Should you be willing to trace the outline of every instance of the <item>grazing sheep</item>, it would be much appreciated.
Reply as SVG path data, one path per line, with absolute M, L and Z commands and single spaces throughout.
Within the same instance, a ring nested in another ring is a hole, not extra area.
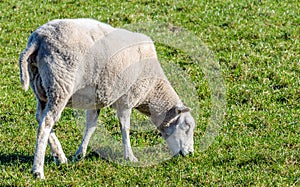
M 66 158 L 59 141 L 53 131 L 53 126 L 59 119 L 63 110 L 67 106 L 77 108 L 86 109 L 86 130 L 81 144 L 75 154 L 77 159 L 85 156 L 88 142 L 96 127 L 96 122 L 101 108 L 111 106 L 116 110 L 120 122 L 124 152 L 124 158 L 131 161 L 138 161 L 132 151 L 129 137 L 130 117 L 133 107 L 149 117 L 160 131 L 167 142 L 174 155 L 179 154 L 185 155 L 193 151 L 193 132 L 195 123 L 188 109 L 183 104 L 165 76 L 158 61 L 153 43 L 150 38 L 144 35 L 127 31 L 122 29 L 116 29 L 106 24 L 90 19 L 63 19 L 51 21 L 40 27 L 30 35 L 27 47 L 20 55 L 19 61 L 21 82 L 25 91 L 30 86 L 34 92 L 37 100 L 37 107 L 36 118 L 39 124 L 37 134 L 36 147 L 32 172 L 37 178 L 44 178 L 44 171 L 43 167 L 46 147 L 48 141 L 53 156 L 58 163 L 67 163 Z

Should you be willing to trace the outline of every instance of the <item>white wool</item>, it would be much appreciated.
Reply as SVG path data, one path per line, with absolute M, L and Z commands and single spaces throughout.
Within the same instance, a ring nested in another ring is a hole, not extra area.
M 52 130 L 54 125 L 58 121 L 65 106 L 87 109 L 86 132 L 81 144 L 76 153 L 75 158 L 85 155 L 89 140 L 96 127 L 99 111 L 102 107 L 111 106 L 117 110 L 117 114 L 121 124 L 122 138 L 124 149 L 124 158 L 133 161 L 138 161 L 132 151 L 129 138 L 130 118 L 131 110 L 135 108 L 149 116 L 165 138 L 174 154 L 183 153 L 184 155 L 193 150 L 193 137 L 194 121 L 188 109 L 184 107 L 180 99 L 165 76 L 158 61 L 154 45 L 151 39 L 145 35 L 121 29 L 116 29 L 106 24 L 90 19 L 65 19 L 51 21 L 40 27 L 32 33 L 28 41 L 27 47 L 20 55 L 19 61 L 21 82 L 25 91 L 31 86 L 37 98 L 37 109 L 36 118 L 39 123 L 39 130 L 37 136 L 36 149 L 32 171 L 38 178 L 44 178 L 43 166 L 46 146 L 48 141 L 54 157 L 59 163 L 67 162 L 60 143 Z M 175 124 L 173 119 L 178 119 Z

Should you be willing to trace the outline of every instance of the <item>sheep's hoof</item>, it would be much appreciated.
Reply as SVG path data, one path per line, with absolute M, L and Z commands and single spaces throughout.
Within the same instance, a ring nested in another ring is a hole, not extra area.
M 83 160 L 85 156 L 82 154 L 75 154 L 73 157 L 73 162 L 77 162 Z
M 131 156 L 125 156 L 125 160 L 133 162 L 138 162 L 138 159 L 133 155 L 129 155 Z
M 45 179 L 44 173 L 36 171 L 31 172 L 33 173 L 33 177 L 37 179 Z
M 57 157 L 58 156 L 53 156 L 54 160 L 57 165 L 63 164 L 67 164 L 68 160 L 65 156 Z

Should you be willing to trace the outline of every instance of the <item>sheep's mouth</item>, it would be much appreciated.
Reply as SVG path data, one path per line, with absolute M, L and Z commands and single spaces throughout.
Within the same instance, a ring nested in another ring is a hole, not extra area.
M 193 153 L 193 151 L 190 151 L 180 150 L 178 153 L 174 154 L 174 157 L 181 156 L 185 157 L 186 156 Z

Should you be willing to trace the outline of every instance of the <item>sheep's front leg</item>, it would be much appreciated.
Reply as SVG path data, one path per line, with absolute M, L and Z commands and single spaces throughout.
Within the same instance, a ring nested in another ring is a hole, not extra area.
M 54 160 L 57 164 L 60 164 L 67 163 L 67 159 L 64 153 L 61 145 L 53 130 L 53 128 L 50 133 L 49 140 L 48 138 L 48 143 L 50 147 L 51 151 L 51 155 L 53 156 Z M 45 106 L 45 102 L 38 100 L 37 105 L 36 119 L 40 125 L 41 122 L 42 124 L 42 116 Z
M 77 150 L 74 156 L 73 160 L 76 161 L 80 160 L 85 157 L 88 144 L 91 137 L 95 130 L 97 125 L 97 121 L 99 114 L 100 110 L 87 110 L 86 113 L 86 127 L 84 136 L 82 140 L 81 144 Z
M 134 155 L 131 147 L 129 134 L 130 128 L 130 121 L 131 109 L 119 109 L 118 108 L 117 113 L 120 123 L 120 127 L 122 135 L 122 142 L 124 150 L 124 156 L 125 160 L 129 160 L 135 162 L 139 161 L 138 160 Z

